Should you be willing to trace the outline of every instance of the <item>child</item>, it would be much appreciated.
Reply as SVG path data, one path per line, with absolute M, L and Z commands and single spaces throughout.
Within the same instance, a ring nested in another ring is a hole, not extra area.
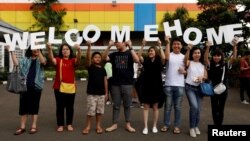
M 104 68 L 101 63 L 101 54 L 98 52 L 94 52 L 90 59 L 90 54 L 91 44 L 88 40 L 87 42 L 87 46 L 88 46 L 86 59 L 89 77 L 88 76 L 87 95 L 88 93 L 87 100 L 87 109 L 88 107 L 87 114 L 86 127 L 83 129 L 82 134 L 88 134 L 91 128 L 91 122 L 93 117 L 96 116 L 96 133 L 100 134 L 103 133 L 103 129 L 101 127 L 101 118 L 104 113 L 105 99 L 107 98 L 108 94 L 108 85 L 106 72 Z

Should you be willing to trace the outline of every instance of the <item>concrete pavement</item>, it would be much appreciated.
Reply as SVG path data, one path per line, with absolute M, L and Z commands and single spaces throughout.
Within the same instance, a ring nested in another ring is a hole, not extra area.
M 168 140 L 183 141 L 207 141 L 207 125 L 212 123 L 211 111 L 209 98 L 205 96 L 203 103 L 200 126 L 201 134 L 195 138 L 189 137 L 189 116 L 188 118 L 189 107 L 186 96 L 184 98 L 183 105 L 181 133 L 177 135 L 172 133 L 172 129 L 166 133 L 160 132 L 154 135 L 151 131 L 152 125 L 152 110 L 150 111 L 149 122 L 149 134 L 144 136 L 141 132 L 143 128 L 143 121 L 142 110 L 137 104 L 132 110 L 132 126 L 136 127 L 137 133 L 129 133 L 124 130 L 124 118 L 123 109 L 121 109 L 119 126 L 117 130 L 111 133 L 95 134 L 95 121 L 93 121 L 93 126 L 89 135 L 82 135 L 81 132 L 85 125 L 86 115 L 86 81 L 77 81 L 77 89 L 78 87 L 75 103 L 75 109 L 73 125 L 75 129 L 74 132 L 69 132 L 65 130 L 63 133 L 56 133 L 55 99 L 52 87 L 54 81 L 47 81 L 44 88 L 41 99 L 38 123 L 38 133 L 31 135 L 27 133 L 17 136 L 13 135 L 14 131 L 20 126 L 18 111 L 19 99 L 19 95 L 8 93 L 5 89 L 5 85 L 0 85 L 0 103 L 1 115 L 0 126 L 1 124 L 0 137 L 0 141 L 69 141 L 71 140 L 78 141 L 82 140 L 93 141 L 101 140 L 99 141 L 164 141 Z M 240 103 L 239 90 L 234 88 L 230 88 L 225 110 L 224 124 L 250 125 L 250 105 L 245 105 Z M 106 105 L 102 123 L 103 128 L 110 126 L 112 122 L 112 106 Z M 160 109 L 160 113 L 158 125 L 159 131 L 163 124 L 163 109 Z M 31 118 L 28 119 L 27 129 L 29 130 Z

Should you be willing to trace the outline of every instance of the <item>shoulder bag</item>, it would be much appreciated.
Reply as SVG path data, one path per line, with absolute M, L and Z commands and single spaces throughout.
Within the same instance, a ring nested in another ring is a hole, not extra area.
M 15 94 L 19 94 L 23 92 L 26 92 L 27 90 L 26 82 L 26 78 L 20 75 L 18 70 L 18 66 L 14 66 L 12 72 L 9 73 L 6 87 L 7 91 L 8 91 Z
M 66 83 L 62 81 L 62 58 L 60 61 L 60 86 L 59 90 L 61 93 L 70 94 L 75 94 L 76 90 L 75 83 Z
M 200 83 L 199 87 L 200 85 L 200 90 L 202 94 L 202 95 L 207 96 L 213 96 L 214 94 L 214 92 L 212 84 L 209 82 L 204 81 L 201 83 Z
M 218 94 L 222 94 L 226 89 L 226 87 L 223 83 L 225 72 L 225 65 L 223 68 L 223 72 L 221 82 L 214 87 L 214 93 L 220 95 Z

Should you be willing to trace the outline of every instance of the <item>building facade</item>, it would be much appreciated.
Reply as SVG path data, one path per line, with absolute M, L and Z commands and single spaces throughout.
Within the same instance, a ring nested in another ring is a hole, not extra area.
M 96 25 L 103 31 L 110 31 L 112 25 L 117 25 L 121 27 L 126 25 L 131 27 L 131 31 L 144 31 L 144 25 L 155 24 L 160 25 L 165 13 L 168 12 L 173 12 L 179 7 L 184 7 L 188 9 L 190 16 L 195 18 L 200 11 L 196 4 L 197 0 L 60 0 L 60 5 L 53 6 L 56 8 L 65 8 L 67 13 L 64 18 L 65 26 L 62 30 L 65 31 L 72 28 L 76 28 L 80 30 L 84 29 L 87 25 L 92 24 Z M 0 19 L 18 28 L 23 30 L 27 30 L 35 21 L 30 10 L 33 0 L 0 0 Z

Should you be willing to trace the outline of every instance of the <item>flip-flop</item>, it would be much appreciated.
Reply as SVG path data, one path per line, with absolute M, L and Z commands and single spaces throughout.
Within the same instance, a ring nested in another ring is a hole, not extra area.
M 116 127 L 111 126 L 111 127 L 105 129 L 106 132 L 111 132 L 116 130 L 118 128 Z
M 131 133 L 135 133 L 136 131 L 134 128 L 130 127 L 131 128 L 126 128 L 127 131 Z
M 180 134 L 181 132 L 181 130 L 177 127 L 175 127 L 173 131 L 174 134 Z
M 103 133 L 103 129 L 101 128 L 97 128 L 96 131 L 97 134 L 102 134 Z
M 63 126 L 59 126 L 57 129 L 57 132 L 63 132 L 64 131 L 64 127 Z
M 85 135 L 89 134 L 90 129 L 85 128 L 84 130 L 83 128 L 82 134 Z
M 169 128 L 167 126 L 163 126 L 161 129 L 161 132 L 167 132 Z
M 68 131 L 70 132 L 74 131 L 74 129 L 72 125 L 68 125 L 67 128 Z
M 29 130 L 29 134 L 33 134 L 37 133 L 38 129 L 37 131 L 37 128 L 32 128 Z
M 16 130 L 14 134 L 15 135 L 19 135 L 23 134 L 26 130 L 24 128 L 20 128 Z

